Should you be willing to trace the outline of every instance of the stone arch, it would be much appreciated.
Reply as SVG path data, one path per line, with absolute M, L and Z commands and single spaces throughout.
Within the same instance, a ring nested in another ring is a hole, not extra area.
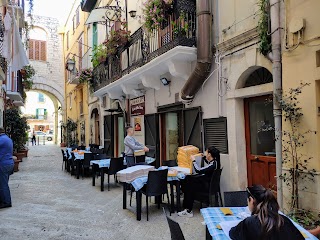
M 272 82 L 272 74 L 267 68 L 260 66 L 251 66 L 241 74 L 236 84 L 235 89 L 240 89 L 245 87 L 259 85 L 264 83 L 268 83 Z M 249 78 L 252 77 L 255 73 L 257 78 L 258 76 L 257 82 L 258 80 L 257 84 L 252 84 L 252 83 L 248 85 L 248 81 L 252 80 Z M 261 76 L 258 75 L 261 73 Z
M 40 40 L 44 41 L 48 41 L 48 35 L 51 33 L 47 30 L 49 29 L 46 29 L 42 26 L 35 25 L 30 31 L 29 36 L 30 34 L 30 39 Z M 38 29 L 42 31 L 44 33 L 45 37 L 45 40 L 41 35 L 41 31 L 37 32 L 34 30 L 38 30 Z

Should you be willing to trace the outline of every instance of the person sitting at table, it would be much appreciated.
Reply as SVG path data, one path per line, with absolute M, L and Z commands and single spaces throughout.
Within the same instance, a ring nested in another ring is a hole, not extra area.
M 140 143 L 133 137 L 134 133 L 134 130 L 132 126 L 128 126 L 127 128 L 126 126 L 127 135 L 124 140 L 125 150 L 125 156 L 128 168 L 129 167 L 133 165 L 134 165 L 135 161 L 134 155 L 134 151 L 138 150 L 142 150 L 146 152 L 150 151 L 149 150 L 147 147 Z
M 220 169 L 220 154 L 219 150 L 212 146 L 205 150 L 204 161 L 207 165 L 203 167 L 199 167 L 196 162 L 195 158 L 193 158 L 193 166 L 195 170 L 197 176 L 193 175 L 190 175 L 180 182 L 182 190 L 184 193 L 184 199 L 183 204 L 184 210 L 178 213 L 178 216 L 185 217 L 193 217 L 193 211 L 192 213 L 193 203 L 195 198 L 196 192 L 201 192 L 208 191 L 209 186 L 213 172 L 217 169 Z
M 232 240 L 256 240 L 258 239 L 271 240 L 275 239 L 284 240 L 288 239 L 293 240 L 303 240 L 304 238 L 302 234 L 286 216 L 279 214 L 279 205 L 276 199 L 271 190 L 267 189 L 260 185 L 255 185 L 247 188 L 248 198 L 248 207 L 252 215 L 242 221 L 236 226 L 230 229 L 229 235 Z

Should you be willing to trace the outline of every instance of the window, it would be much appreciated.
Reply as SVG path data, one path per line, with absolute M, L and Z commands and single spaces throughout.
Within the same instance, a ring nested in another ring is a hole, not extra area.
M 38 95 L 38 102 L 40 103 L 44 103 L 45 101 L 44 95 L 40 93 Z
M 205 141 L 205 148 L 207 148 L 211 146 L 215 146 L 220 152 L 224 154 L 228 154 L 228 148 L 227 127 L 227 119 L 223 117 L 220 118 L 204 119 Z
M 45 41 L 30 39 L 29 42 L 29 59 L 31 60 L 46 61 L 47 59 L 46 54 L 47 56 L 46 42 L 47 41 Z
M 69 30 L 66 35 L 66 44 L 68 50 L 69 48 Z
M 42 120 L 46 119 L 47 115 L 47 109 L 42 108 L 38 108 L 37 110 L 36 108 L 36 118 L 40 120 Z
M 97 23 L 93 23 L 93 29 L 92 27 L 93 34 L 93 39 L 92 37 L 93 41 L 92 39 L 93 43 L 93 46 L 97 46 L 98 44 L 98 32 Z
M 75 15 L 76 21 L 76 28 L 80 23 L 80 19 L 79 8 L 81 7 L 78 7 L 76 11 L 76 17 Z

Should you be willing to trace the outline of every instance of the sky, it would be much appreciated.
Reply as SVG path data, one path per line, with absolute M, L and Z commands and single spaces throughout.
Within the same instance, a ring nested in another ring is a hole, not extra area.
M 50 17 L 54 17 L 58 19 L 59 19 L 60 24 L 64 24 L 68 16 L 68 14 L 75 0 L 33 0 L 34 2 L 34 9 L 33 14 L 38 15 Z M 26 11 L 28 11 L 29 7 L 27 5 L 26 7 Z M 26 1 L 26 4 L 28 4 L 28 1 Z

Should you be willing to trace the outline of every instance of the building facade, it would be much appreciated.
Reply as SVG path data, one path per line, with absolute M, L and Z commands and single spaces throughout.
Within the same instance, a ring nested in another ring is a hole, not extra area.
M 69 16 L 63 28 L 60 33 L 63 35 L 63 42 L 65 70 L 65 106 L 64 123 L 69 119 L 77 123 L 77 130 L 74 144 L 83 145 L 89 145 L 90 136 L 90 123 L 88 119 L 89 91 L 87 84 L 79 82 L 79 76 L 83 70 L 89 68 L 87 60 L 89 56 L 87 51 L 88 47 L 87 36 L 87 28 L 85 24 L 87 13 L 81 11 L 80 6 L 80 1 L 75 1 L 72 8 L 70 11 Z M 74 64 L 74 68 L 70 71 L 67 70 L 67 63 L 70 59 Z

